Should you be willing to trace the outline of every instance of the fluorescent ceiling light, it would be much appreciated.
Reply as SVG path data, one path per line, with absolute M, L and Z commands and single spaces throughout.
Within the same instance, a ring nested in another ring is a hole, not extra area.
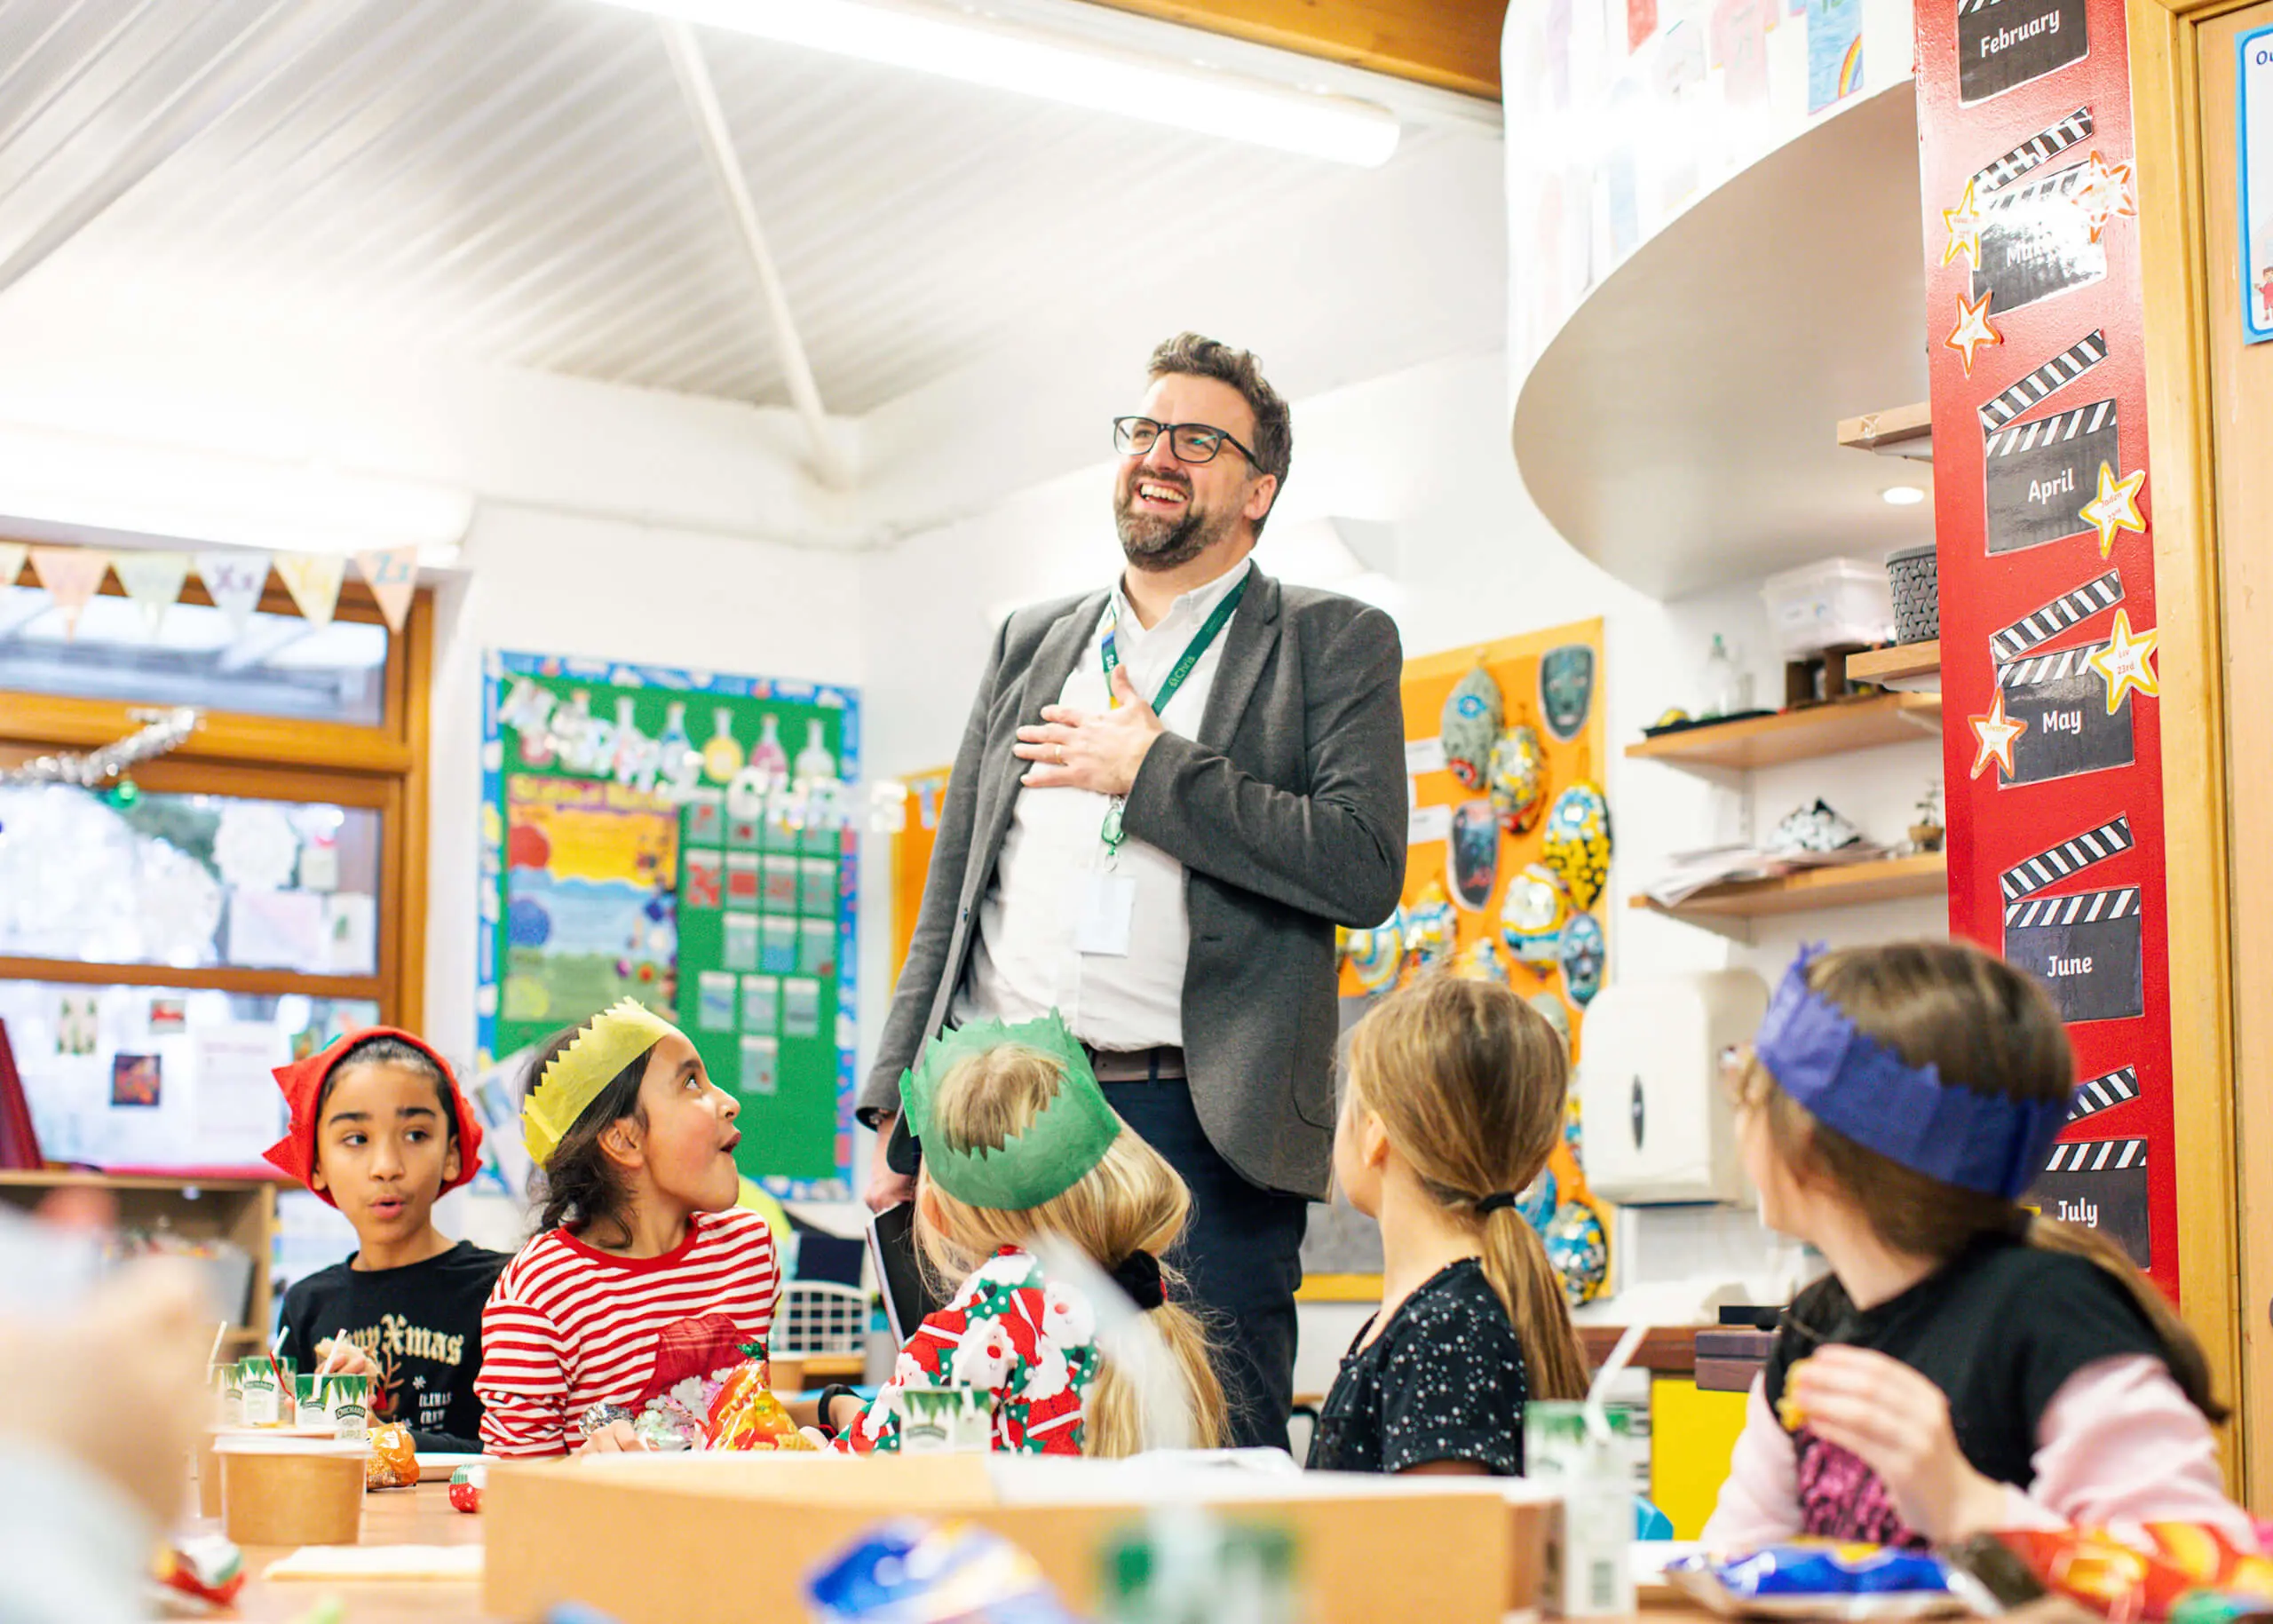
M 965 83 L 1364 167 L 1379 166 L 1394 153 L 1400 135 L 1397 115 L 1373 103 L 1099 44 L 973 13 L 901 0 L 608 0 L 628 9 L 960 80 Z
M 1925 492 L 1919 487 L 1906 485 L 1889 487 L 1881 492 L 1882 498 L 1888 504 L 1897 506 L 1909 506 L 1921 503 L 1925 499 Z

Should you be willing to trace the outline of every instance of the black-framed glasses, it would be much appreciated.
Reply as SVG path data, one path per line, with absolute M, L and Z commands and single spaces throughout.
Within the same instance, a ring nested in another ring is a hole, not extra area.
M 1123 455 L 1143 456 L 1149 453 L 1163 433 L 1168 434 L 1172 453 L 1179 462 L 1197 464 L 1212 461 L 1226 443 L 1238 451 L 1258 471 L 1261 467 L 1254 453 L 1226 432 L 1212 425 L 1193 423 L 1163 424 L 1139 415 L 1113 419 L 1115 447 Z

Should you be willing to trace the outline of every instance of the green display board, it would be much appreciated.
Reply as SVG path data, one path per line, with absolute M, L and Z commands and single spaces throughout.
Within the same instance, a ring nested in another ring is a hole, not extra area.
M 839 1200 L 849 1193 L 855 1011 L 857 837 L 844 787 L 858 777 L 858 696 L 844 687 L 506 653 L 490 653 L 485 701 L 483 919 L 478 961 L 480 1063 L 529 1048 L 625 996 L 669 1016 L 696 1046 L 713 1081 L 740 1101 L 741 1169 L 777 1196 Z

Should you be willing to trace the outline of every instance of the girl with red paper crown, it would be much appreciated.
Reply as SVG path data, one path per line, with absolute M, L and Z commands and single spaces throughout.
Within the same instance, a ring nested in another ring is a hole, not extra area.
M 822 1429 L 839 1451 L 862 1454 L 914 1448 L 908 1428 L 932 1430 L 945 1401 L 969 1404 L 996 1452 L 1125 1456 L 1144 1446 L 1140 1397 L 1125 1374 L 1099 1357 L 1097 1304 L 1077 1282 L 1055 1277 L 1034 1251 L 1044 1236 L 1082 1256 L 1134 1303 L 1168 1355 L 1161 1403 L 1180 1399 L 1194 1445 L 1213 1447 L 1226 1432 L 1224 1401 L 1198 1319 L 1170 1295 L 1178 1279 L 1159 1259 L 1183 1232 L 1191 1201 L 1182 1178 L 1107 1105 L 1082 1049 L 1056 1012 L 1020 1025 L 980 1021 L 934 1040 L 900 1084 L 907 1123 L 923 1147 L 915 1228 L 923 1264 L 942 1287 L 959 1281 L 946 1307 L 930 1314 L 901 1349 L 894 1375 L 871 1405 L 833 1387 L 821 1400 Z
M 1902 1545 L 1952 1541 L 1992 1530 L 2173 1522 L 2208 1525 L 2245 1551 L 2256 1549 L 2250 1518 L 2223 1497 L 2213 1426 L 2227 1414 L 2211 1393 L 2204 1352 L 2164 1299 L 2111 1241 L 2019 1206 L 2068 1116 L 2076 1084 L 2067 1035 L 2047 996 L 2028 976 L 1968 944 L 1913 942 L 1801 957 L 1776 993 L 1736 1085 L 1741 1147 L 1766 1224 L 1820 1250 L 1833 1271 L 1798 1295 L 1781 1325 L 1704 1541 L 1716 1549 L 1743 1549 L 1799 1534 Z
M 482 1409 L 475 1390 L 480 1366 L 482 1308 L 507 1256 L 443 1236 L 432 1221 L 438 1197 L 471 1181 L 479 1171 L 482 1130 L 443 1058 L 415 1034 L 392 1028 L 368 1028 L 342 1038 L 318 1054 L 274 1071 L 291 1112 L 287 1136 L 265 1156 L 342 1213 L 355 1228 L 359 1248 L 347 1260 L 295 1282 L 284 1296 L 282 1353 L 304 1371 L 371 1377 L 370 1417 L 408 1425 L 420 1451 L 477 1451 Z
M 482 1448 L 492 1455 L 532 1456 L 645 1448 L 630 1422 L 649 1400 L 733 1370 L 769 1332 L 780 1286 L 773 1241 L 759 1215 L 739 1208 L 737 1102 L 712 1084 L 693 1044 L 669 1023 L 628 998 L 582 1026 L 557 1034 L 531 1061 L 523 1109 L 524 1141 L 541 1171 L 545 1199 L 536 1234 L 501 1274 L 482 1320 Z

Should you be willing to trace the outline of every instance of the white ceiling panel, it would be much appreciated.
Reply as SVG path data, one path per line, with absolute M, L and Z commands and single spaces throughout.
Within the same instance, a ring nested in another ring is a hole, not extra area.
M 32 272 L 198 320 L 388 347 L 433 350 L 611 382 L 772 404 L 788 397 L 751 283 L 652 20 L 582 0 L 7 0 L 0 5 L 0 256 L 13 252 L 100 186 L 170 114 L 240 72 L 240 43 L 316 19 L 305 44 Z M 860 415 L 1018 343 L 1022 332 L 1056 330 L 1178 280 L 1237 275 L 1215 246 L 1281 211 L 1387 196 L 1429 144 L 1477 136 L 1409 129 L 1403 151 L 1381 170 L 1361 171 L 734 36 L 705 33 L 704 48 L 823 399 L 832 412 Z

